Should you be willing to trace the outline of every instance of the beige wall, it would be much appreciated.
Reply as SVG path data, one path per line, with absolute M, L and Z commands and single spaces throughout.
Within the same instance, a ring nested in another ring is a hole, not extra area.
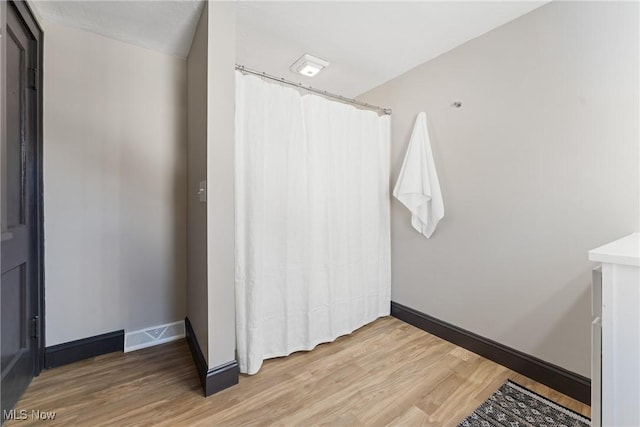
M 233 195 L 235 119 L 235 5 L 227 2 L 212 2 L 205 5 L 188 58 L 189 172 L 188 196 L 189 200 L 189 248 L 188 315 L 210 369 L 235 360 L 234 234 L 234 202 Z M 197 194 L 199 182 L 207 179 L 207 204 L 199 202 Z
M 231 2 L 213 2 L 209 4 L 208 103 L 208 148 L 207 155 L 208 203 L 207 208 L 208 230 L 209 330 L 209 367 L 216 367 L 235 359 L 235 287 L 234 272 L 235 268 L 234 217 L 235 90 L 235 4 Z
M 392 205 L 392 236 L 393 300 L 589 377 L 590 331 L 590 271 L 594 264 L 587 261 L 587 250 L 639 230 L 638 31 L 638 3 L 553 2 L 384 84 L 361 97 L 368 102 L 393 108 L 392 185 L 397 177 L 416 115 L 420 110 L 428 113 L 432 144 L 447 213 L 431 240 L 426 240 L 410 227 L 408 212 L 394 199 Z M 464 103 L 460 109 L 450 107 L 455 100 Z
M 208 33 L 208 6 L 205 2 L 187 60 L 188 138 L 188 184 L 187 189 L 188 211 L 188 261 L 187 314 L 204 356 L 208 359 L 208 292 L 207 269 L 207 205 L 199 201 L 199 182 L 207 179 L 207 107 Z
M 184 60 L 137 47 L 79 30 L 43 21 L 45 34 L 44 53 L 44 191 L 46 295 L 46 342 L 48 346 L 119 329 L 128 331 L 183 319 L 186 312 L 186 223 L 186 64 Z

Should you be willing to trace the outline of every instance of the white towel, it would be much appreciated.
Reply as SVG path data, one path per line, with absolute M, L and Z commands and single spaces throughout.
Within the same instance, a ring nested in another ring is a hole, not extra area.
M 432 153 L 428 131 L 426 113 L 420 112 L 417 117 L 401 170 L 393 192 L 394 196 L 409 209 L 412 215 L 411 223 L 416 230 L 428 238 L 433 234 L 438 223 L 444 216 L 444 205 Z

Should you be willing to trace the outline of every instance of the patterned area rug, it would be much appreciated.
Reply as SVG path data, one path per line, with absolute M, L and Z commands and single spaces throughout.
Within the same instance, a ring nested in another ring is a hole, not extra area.
M 511 381 L 507 381 L 468 417 L 460 423 L 458 427 L 493 427 L 497 426 L 516 427 L 584 427 L 592 425 L 590 419 L 553 402 Z

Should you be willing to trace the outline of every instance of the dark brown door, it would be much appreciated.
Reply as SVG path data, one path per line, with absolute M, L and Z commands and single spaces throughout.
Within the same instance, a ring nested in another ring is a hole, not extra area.
M 40 260 L 39 234 L 41 230 L 40 223 L 40 188 L 38 131 L 39 101 L 37 88 L 38 42 L 23 14 L 28 11 L 25 4 L 8 2 L 6 6 L 7 18 L 5 36 L 6 44 L 5 81 L 5 133 L 2 145 L 2 200 L 0 284 L 1 290 L 1 393 L 2 419 L 11 418 L 10 412 L 32 379 L 39 371 L 40 342 L 39 338 Z

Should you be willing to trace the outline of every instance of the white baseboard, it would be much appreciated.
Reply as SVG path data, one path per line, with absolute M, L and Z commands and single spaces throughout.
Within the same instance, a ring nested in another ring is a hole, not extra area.
M 129 352 L 169 342 L 177 340 L 185 337 L 185 329 L 184 320 L 166 324 L 160 325 L 125 333 L 124 353 Z

